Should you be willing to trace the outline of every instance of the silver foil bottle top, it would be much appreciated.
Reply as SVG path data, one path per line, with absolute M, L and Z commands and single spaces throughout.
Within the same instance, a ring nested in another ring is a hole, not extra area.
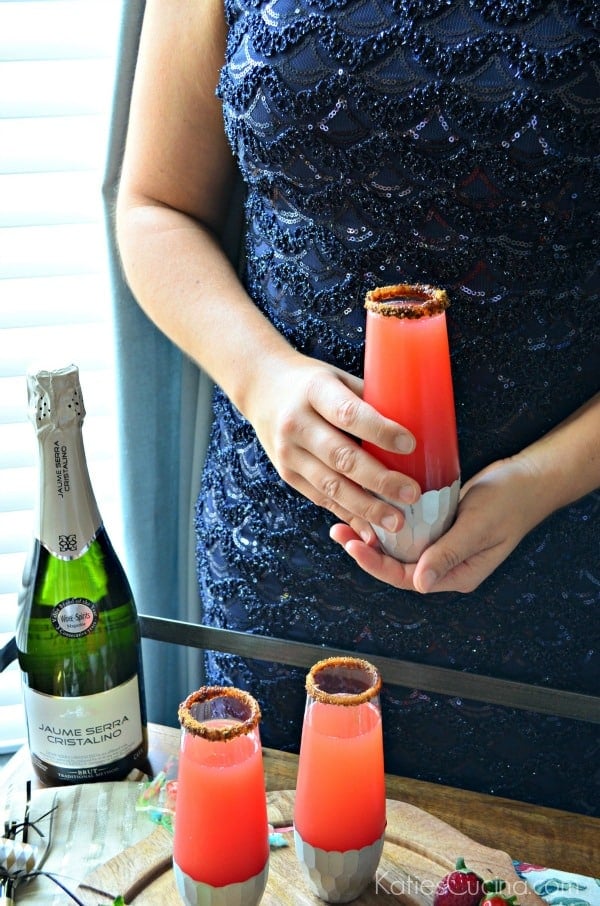
M 82 425 L 86 413 L 80 383 L 78 366 L 73 364 L 54 370 L 37 370 L 27 374 L 28 406 L 29 418 L 38 432 L 67 425 L 73 422 Z

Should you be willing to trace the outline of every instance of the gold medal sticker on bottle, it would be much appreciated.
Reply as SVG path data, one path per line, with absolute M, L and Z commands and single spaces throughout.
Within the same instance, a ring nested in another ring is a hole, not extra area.
M 98 622 L 98 611 L 94 602 L 84 598 L 70 598 L 60 602 L 53 608 L 50 618 L 55 630 L 62 636 L 73 639 L 83 637 L 93 632 Z

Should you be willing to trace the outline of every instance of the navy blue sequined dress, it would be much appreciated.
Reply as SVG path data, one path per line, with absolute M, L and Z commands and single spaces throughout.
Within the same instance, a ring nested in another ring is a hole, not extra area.
M 219 86 L 227 132 L 248 187 L 245 284 L 256 303 L 298 350 L 362 375 L 365 292 L 379 283 L 426 282 L 446 287 L 463 479 L 541 436 L 595 393 L 599 382 L 597 170 L 600 60 L 596 3 L 585 0 L 225 0 L 229 27 L 227 57 Z M 580 692 L 599 693 L 600 527 L 597 493 L 563 509 L 539 526 L 475 593 L 425 596 L 397 591 L 367 576 L 327 535 L 333 518 L 282 483 L 247 423 L 217 389 L 214 426 L 197 513 L 199 580 L 206 622 L 223 627 L 320 643 Z M 396 773 L 589 813 L 599 813 L 600 733 L 593 725 L 390 686 L 383 697 L 387 769 Z M 208 681 L 248 686 L 261 701 L 263 744 L 297 750 L 305 696 L 303 671 L 213 654 L 207 660 Z

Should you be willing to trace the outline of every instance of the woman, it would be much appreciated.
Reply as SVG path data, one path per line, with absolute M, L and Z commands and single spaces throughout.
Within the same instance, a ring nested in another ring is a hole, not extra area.
M 598 39 L 592 1 L 472 0 L 317 0 L 309 4 L 272 0 L 148 0 L 142 34 L 117 213 L 118 240 L 127 278 L 140 304 L 158 326 L 215 380 L 214 424 L 197 511 L 198 570 L 206 623 L 304 640 L 581 692 L 598 693 L 598 505 L 600 415 L 597 251 Z M 456 523 L 412 565 L 401 564 L 380 551 L 371 524 L 397 530 L 403 516 L 379 497 L 412 503 L 421 491 L 408 475 L 387 470 L 360 448 L 363 440 L 408 453 L 416 442 L 407 429 L 380 416 L 361 400 L 365 292 L 377 285 L 425 281 L 447 289 L 463 486 Z M 407 690 L 387 689 L 384 704 L 387 770 L 589 813 L 598 811 L 598 732 L 593 726 Z M 215 654 L 207 659 L 208 680 L 250 687 L 262 700 L 264 744 L 297 748 L 304 695 L 302 672 Z M 240 280 L 219 242 L 238 168 L 246 184 L 245 267 Z

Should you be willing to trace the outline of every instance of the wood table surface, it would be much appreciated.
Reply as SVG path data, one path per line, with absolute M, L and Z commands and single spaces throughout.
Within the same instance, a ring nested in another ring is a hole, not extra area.
M 542 807 L 504 798 L 481 794 L 393 775 L 386 775 L 387 798 L 410 803 L 436 816 L 486 846 L 506 851 L 513 859 L 534 864 L 592 876 L 600 875 L 600 820 L 574 813 Z M 264 762 L 267 791 L 296 788 L 297 755 L 264 748 Z M 155 724 L 149 724 L 149 741 L 148 772 L 153 776 L 164 768 L 170 758 L 177 755 L 179 740 L 179 729 Z M 28 750 L 23 748 L 13 756 L 0 772 L 0 795 L 11 786 L 32 779 L 34 789 L 43 786 L 33 775 Z

